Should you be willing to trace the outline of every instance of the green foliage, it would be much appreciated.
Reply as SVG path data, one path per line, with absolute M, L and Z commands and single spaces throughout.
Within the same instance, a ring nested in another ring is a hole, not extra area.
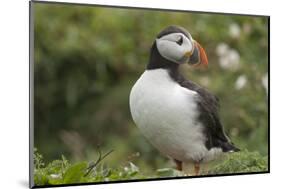
M 73 165 L 68 168 L 64 175 L 63 182 L 64 183 L 74 183 L 85 182 L 85 180 L 83 176 L 88 165 L 86 162 L 80 162 Z
M 131 162 L 128 162 L 126 166 L 116 169 L 107 167 L 102 164 L 97 164 L 89 173 L 88 171 L 92 164 L 88 162 L 79 162 L 72 164 L 67 161 L 64 156 L 59 160 L 55 160 L 50 163 L 46 166 L 44 166 L 43 159 L 42 155 L 35 150 L 34 157 L 34 166 L 35 164 L 34 173 L 34 181 L 36 186 L 47 185 L 70 184 L 75 183 L 96 182 L 113 181 L 118 180 L 141 179 L 146 178 L 139 172 L 139 168 Z M 38 161 L 38 157 L 40 157 L 40 161 Z
M 34 162 L 35 167 L 34 174 L 35 186 L 46 185 L 71 184 L 72 183 L 98 182 L 102 182 L 122 180 L 139 179 L 158 178 L 179 177 L 186 176 L 185 173 L 179 171 L 172 168 L 165 168 L 157 169 L 154 173 L 148 174 L 139 169 L 136 165 L 131 162 L 127 162 L 125 166 L 121 166 L 117 169 L 108 167 L 103 163 L 95 166 L 88 175 L 88 171 L 92 164 L 87 162 L 80 162 L 72 164 L 67 161 L 64 156 L 59 160 L 54 160 L 46 166 L 44 166 L 43 157 L 35 149 Z M 205 175 L 242 173 L 247 172 L 264 172 L 268 170 L 268 166 L 267 157 L 262 156 L 257 152 L 249 152 L 246 150 L 241 152 L 229 154 L 227 156 L 224 160 L 216 165 L 211 166 L 211 168 L 201 174 Z M 37 160 L 40 155 L 40 161 Z
M 246 150 L 240 152 L 234 153 L 227 155 L 226 160 L 213 168 L 209 171 L 209 174 L 226 174 L 237 173 L 256 172 L 264 172 L 268 171 L 268 157 L 266 156 L 262 156 L 257 152 L 249 152 Z

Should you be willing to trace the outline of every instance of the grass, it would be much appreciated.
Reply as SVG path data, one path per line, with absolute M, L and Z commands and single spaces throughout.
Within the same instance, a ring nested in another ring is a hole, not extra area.
M 213 167 L 208 173 L 211 174 L 223 174 L 239 173 L 254 172 L 264 172 L 268 171 L 268 157 L 266 156 L 262 156 L 257 152 L 249 152 L 246 150 L 237 153 L 229 154 L 228 154 L 226 158 L 223 162 L 218 165 Z
M 104 163 L 100 163 L 110 152 L 104 155 L 100 154 L 98 160 L 94 162 L 81 162 L 71 163 L 62 155 L 61 159 L 52 161 L 52 162 L 46 165 L 41 154 L 35 149 L 34 158 L 34 181 L 36 186 L 82 183 L 93 182 L 102 182 L 122 180 L 141 179 L 168 177 L 172 177 L 183 176 L 180 172 L 172 168 L 164 168 L 156 170 L 154 175 L 144 175 L 140 169 L 136 165 L 129 161 L 124 167 L 113 168 L 107 167 Z M 210 168 L 210 169 L 206 174 L 214 175 L 215 174 L 231 174 L 235 173 L 258 172 L 264 172 L 268 170 L 268 158 L 262 156 L 257 152 L 249 152 L 245 150 L 240 152 L 227 155 L 222 162 Z
M 34 158 L 34 163 L 35 167 L 34 174 L 34 181 L 36 186 L 48 185 L 69 184 L 91 182 L 114 181 L 119 180 L 138 179 L 142 179 L 147 178 L 141 174 L 138 167 L 131 162 L 128 162 L 127 166 L 116 168 L 110 168 L 100 163 L 104 156 L 100 156 L 98 160 L 94 162 L 79 162 L 71 164 L 66 158 L 62 155 L 61 159 L 53 161 L 47 165 L 45 165 L 42 155 L 35 149 Z

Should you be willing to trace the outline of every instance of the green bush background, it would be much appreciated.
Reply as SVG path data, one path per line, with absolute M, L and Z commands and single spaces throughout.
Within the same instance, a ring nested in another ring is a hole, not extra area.
M 98 156 L 98 147 L 104 152 L 115 150 L 103 161 L 107 166 L 115 168 L 132 162 L 142 170 L 144 175 L 148 175 L 161 168 L 172 167 L 171 162 L 157 152 L 145 139 L 136 127 L 131 118 L 128 103 L 130 90 L 134 83 L 144 70 L 148 61 L 150 48 L 157 33 L 169 25 L 178 25 L 187 29 L 192 35 L 206 50 L 209 60 L 209 70 L 196 70 L 185 65 L 183 71 L 190 79 L 206 87 L 220 98 L 221 110 L 221 118 L 227 133 L 240 148 L 258 152 L 262 156 L 266 157 L 268 152 L 268 99 L 266 91 L 262 83 L 262 79 L 268 70 L 268 19 L 264 17 L 256 17 L 233 15 L 212 14 L 135 9 L 120 9 L 105 7 L 34 3 L 35 23 L 34 27 L 35 31 L 34 100 L 34 120 L 35 146 L 42 155 L 47 163 L 60 158 L 62 154 L 70 161 L 74 162 L 95 160 Z M 240 56 L 238 69 L 223 69 L 220 65 L 216 50 L 220 43 L 226 43 L 230 48 L 235 50 Z M 235 89 L 237 78 L 242 75 L 247 77 L 247 84 L 241 89 Z M 239 36 L 233 36 L 230 31 L 232 26 L 239 27 Z

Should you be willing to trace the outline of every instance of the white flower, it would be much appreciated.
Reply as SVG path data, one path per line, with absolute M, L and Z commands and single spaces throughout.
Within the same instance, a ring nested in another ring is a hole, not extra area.
M 232 23 L 231 25 L 230 23 L 229 29 L 229 33 L 232 38 L 239 38 L 240 34 L 240 26 L 238 24 L 234 23 Z
M 58 174 L 50 174 L 50 177 L 53 179 L 58 179 L 62 177 Z
M 262 84 L 265 89 L 265 90 L 268 96 L 268 73 L 266 73 L 262 78 Z
M 126 167 L 124 167 L 124 171 L 127 172 L 129 171 L 129 169 L 126 165 Z
M 229 65 L 229 60 L 227 56 L 225 55 L 219 58 L 219 63 L 221 67 L 221 68 L 225 69 L 229 69 L 230 68 Z
M 218 56 L 223 56 L 228 52 L 229 48 L 227 44 L 225 43 L 222 43 L 218 44 L 216 48 L 216 52 Z
M 232 49 L 225 43 L 221 43 L 217 45 L 216 49 L 216 53 L 219 57 L 219 62 L 220 66 L 224 69 L 232 70 L 236 70 L 239 68 L 240 56 L 238 52 L 234 49 Z
M 238 67 L 239 65 L 240 60 L 240 56 L 238 52 L 236 50 L 232 49 L 228 52 L 228 56 L 230 64 L 233 64 L 232 67 Z
M 235 84 L 235 88 L 236 90 L 240 90 L 246 86 L 247 82 L 247 77 L 244 75 L 240 75 L 237 79 Z
M 239 53 L 235 50 L 233 49 L 229 49 L 227 53 L 219 58 L 219 62 L 220 66 L 224 69 L 233 70 L 237 70 L 239 67 L 240 57 Z

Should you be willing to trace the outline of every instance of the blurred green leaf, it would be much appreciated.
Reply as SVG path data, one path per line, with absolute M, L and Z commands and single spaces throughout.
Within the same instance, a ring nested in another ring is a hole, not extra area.
M 84 174 L 87 167 L 87 162 L 81 162 L 77 163 L 69 167 L 65 173 L 63 181 L 65 183 L 77 183 L 81 182 L 82 179 Z

